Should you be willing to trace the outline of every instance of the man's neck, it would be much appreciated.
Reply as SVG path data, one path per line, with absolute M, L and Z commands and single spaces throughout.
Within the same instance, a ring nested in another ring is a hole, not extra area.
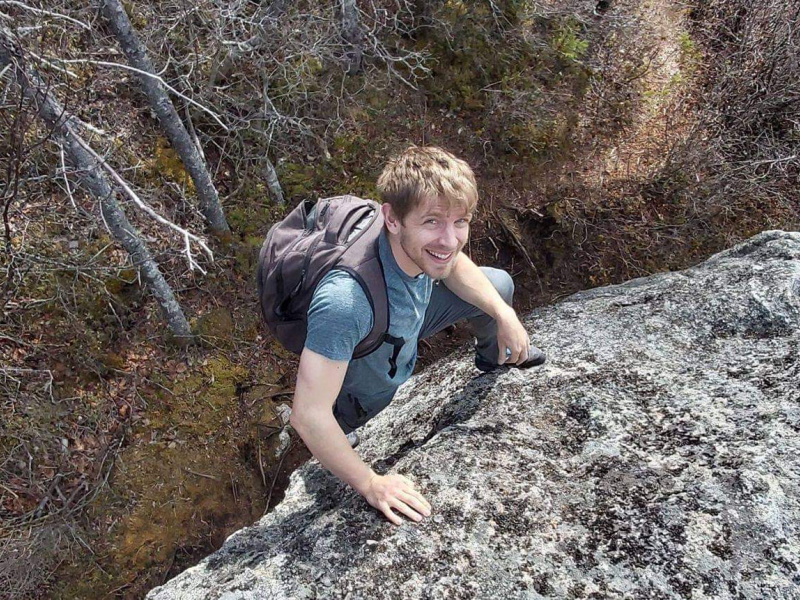
M 415 262 L 410 258 L 402 247 L 398 236 L 391 234 L 388 230 L 384 230 L 387 239 L 389 243 L 389 247 L 396 262 L 402 271 L 410 277 L 415 277 L 423 272 Z

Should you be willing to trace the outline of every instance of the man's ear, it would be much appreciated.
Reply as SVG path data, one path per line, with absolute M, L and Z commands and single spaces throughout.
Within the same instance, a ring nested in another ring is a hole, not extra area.
M 381 210 L 383 214 L 385 224 L 388 231 L 393 234 L 397 234 L 402 224 L 401 221 L 393 211 L 391 204 L 387 203 L 383 203 L 381 206 Z

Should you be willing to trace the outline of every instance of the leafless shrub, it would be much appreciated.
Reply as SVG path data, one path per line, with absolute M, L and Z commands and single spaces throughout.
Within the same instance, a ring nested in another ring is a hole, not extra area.
M 0 587 L 3 597 L 17 599 L 35 597 L 42 594 L 59 563 L 65 559 L 67 553 L 77 545 L 78 534 L 73 526 L 61 523 L 45 523 L 35 525 L 23 530 L 17 530 L 13 534 L 0 536 Z
M 712 176 L 720 178 L 719 189 L 711 196 L 717 203 L 724 203 L 724 197 L 747 196 L 763 199 L 775 205 L 789 206 L 797 200 L 797 179 L 800 174 L 800 36 L 800 4 L 778 0 L 767 0 L 755 3 L 744 0 L 703 0 L 695 3 L 693 17 L 706 54 L 708 67 L 704 92 L 703 122 L 711 151 L 719 157 Z
M 355 94 L 367 87 L 379 91 L 387 89 L 391 81 L 400 81 L 413 88 L 428 71 L 426 54 L 403 43 L 411 12 L 410 2 L 368 2 L 359 6 L 363 45 L 362 69 L 356 77 L 348 77 L 350 43 L 343 39 L 335 3 L 285 2 L 267 4 L 233 3 L 210 0 L 193 5 L 167 0 L 148 7 L 137 7 L 132 21 L 157 19 L 164 29 L 150 29 L 151 37 L 146 40 L 154 56 L 159 56 L 174 84 L 205 105 L 211 106 L 222 115 L 230 131 L 223 133 L 216 124 L 192 111 L 202 143 L 211 147 L 218 158 L 243 170 L 248 165 L 260 171 L 259 160 L 269 152 L 280 155 L 303 148 L 306 154 L 328 156 L 328 142 L 341 128 L 350 126 L 345 108 L 352 103 Z

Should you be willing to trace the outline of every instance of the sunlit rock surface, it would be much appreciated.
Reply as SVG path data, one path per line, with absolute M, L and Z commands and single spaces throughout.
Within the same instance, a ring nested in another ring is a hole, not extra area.
M 800 233 L 766 232 L 693 268 L 581 293 L 530 315 L 525 322 L 535 342 L 550 354 L 547 365 L 527 371 L 509 370 L 478 376 L 468 349 L 415 377 L 403 388 L 392 406 L 362 430 L 361 455 L 380 471 L 400 472 L 414 479 L 434 507 L 434 515 L 423 523 L 394 527 L 313 461 L 295 473 L 283 504 L 257 524 L 231 536 L 222 549 L 150 594 L 149 598 L 291 599 L 298 598 L 800 598 L 800 355 Z

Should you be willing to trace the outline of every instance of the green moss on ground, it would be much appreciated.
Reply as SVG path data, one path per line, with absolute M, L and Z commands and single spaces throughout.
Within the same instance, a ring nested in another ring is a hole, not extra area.
M 165 138 L 159 136 L 153 149 L 153 158 L 150 162 L 150 171 L 154 177 L 160 177 L 175 182 L 190 193 L 194 193 L 195 189 L 194 183 L 178 154 L 169 144 Z

